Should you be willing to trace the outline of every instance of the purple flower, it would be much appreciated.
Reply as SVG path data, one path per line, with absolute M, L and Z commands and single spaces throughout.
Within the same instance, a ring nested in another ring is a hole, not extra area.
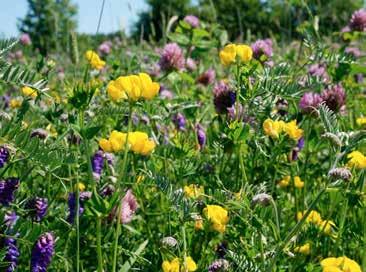
M 360 32 L 366 31 L 366 9 L 362 9 L 355 11 L 352 15 L 349 25 L 350 29 L 354 31 L 362 31 Z
M 344 90 L 341 84 L 336 84 L 338 85 L 330 86 L 324 90 L 321 94 L 321 96 L 323 100 L 330 110 L 335 111 L 335 112 L 340 110 L 345 104 L 346 100 L 346 95 Z
M 228 271 L 229 269 L 229 262 L 227 260 L 223 259 L 217 259 L 219 260 L 215 260 L 208 268 L 208 272 L 221 272 Z
M 197 82 L 205 86 L 207 86 L 213 83 L 215 80 L 216 75 L 215 70 L 211 69 L 208 69 L 207 71 L 203 73 L 197 78 Z
M 2 168 L 5 164 L 6 163 L 8 162 L 9 158 L 9 153 L 8 149 L 4 146 L 1 146 L 0 149 L 0 168 Z
M 22 45 L 31 45 L 31 39 L 28 33 L 24 33 L 20 36 L 19 40 Z
M 52 258 L 54 254 L 54 250 L 55 240 L 53 234 L 49 232 L 48 232 L 41 235 L 36 242 L 33 248 L 31 258 L 31 271 L 34 272 L 46 272 L 48 267 L 51 262 Z
M 39 222 L 40 222 L 45 215 L 46 215 L 48 206 L 48 202 L 47 198 L 45 198 L 35 197 L 28 202 L 26 206 L 30 211 L 30 214 L 34 221 Z
M 183 69 L 185 65 L 185 61 L 183 51 L 176 43 L 169 43 L 167 44 L 166 44 L 161 55 L 161 57 L 159 63 L 161 69 L 166 70 L 170 70 L 174 69 L 179 70 Z
M 104 153 L 104 157 L 107 161 L 108 165 L 113 166 L 115 162 L 115 158 L 114 154 L 110 153 L 106 153 L 108 152 Z
M 0 181 L 0 202 L 1 204 L 6 206 L 10 204 L 10 203 L 14 201 L 14 192 L 18 189 L 19 185 L 19 179 L 14 177 L 11 177 Z
M 197 139 L 199 147 L 200 150 L 202 151 L 205 146 L 206 142 L 206 134 L 203 128 L 199 123 L 196 127 Z
M 346 48 L 345 49 L 345 53 L 346 53 L 356 58 L 360 57 L 361 55 L 361 51 L 356 47 L 348 47 Z
M 138 204 L 136 199 L 132 192 L 133 191 L 129 189 L 124 197 L 123 197 L 121 205 L 121 217 L 120 219 L 122 224 L 126 224 L 132 221 L 133 216 L 135 213 L 138 207 Z
M 197 67 L 196 61 L 191 58 L 188 58 L 186 62 L 186 68 L 190 71 L 194 71 L 198 68 Z
M 172 120 L 177 130 L 182 131 L 186 130 L 185 129 L 186 124 L 186 120 L 183 114 L 179 113 L 178 113 L 173 116 Z
M 299 152 L 303 149 L 305 143 L 304 138 L 305 137 L 301 137 L 298 141 L 296 146 L 292 151 L 291 157 L 291 161 L 294 161 L 298 159 Z
M 253 57 L 258 60 L 263 61 L 268 59 L 272 57 L 273 51 L 272 46 L 272 42 L 270 39 L 267 39 L 263 40 L 258 40 L 251 45 L 251 47 L 253 51 Z
M 320 95 L 316 93 L 310 92 L 306 92 L 301 98 L 299 104 L 300 109 L 305 113 L 311 113 L 319 106 L 322 101 L 322 99 Z
M 102 173 L 103 168 L 104 164 L 104 156 L 103 151 L 99 150 L 100 151 L 97 151 L 91 159 L 92 168 L 93 174 L 94 179 L 98 181 L 99 180 Z
M 16 271 L 16 267 L 18 262 L 18 258 L 20 255 L 18 248 L 16 244 L 16 240 L 14 238 L 10 237 L 6 237 L 4 240 L 4 244 L 6 249 L 6 253 L 4 259 L 4 263 L 5 261 L 8 265 L 4 271 L 7 272 L 11 272 Z
M 232 107 L 235 103 L 236 99 L 236 93 L 230 89 L 229 85 L 228 85 L 223 81 L 221 81 L 215 84 L 213 92 L 214 96 L 214 103 L 216 111 L 216 112 L 220 114 L 228 112 L 228 108 Z
M 114 185 L 110 184 L 108 184 L 100 191 L 100 195 L 104 197 L 107 197 L 113 195 L 114 191 L 115 193 L 115 189 Z
M 98 48 L 99 53 L 102 55 L 106 55 L 110 54 L 112 47 L 112 42 L 110 41 L 104 41 Z
M 5 211 L 4 218 L 4 224 L 5 224 L 7 228 L 12 229 L 13 226 L 15 225 L 18 218 L 18 217 L 14 211 L 7 211 L 6 213 Z
M 77 204 L 76 199 L 76 193 L 69 193 L 68 200 L 69 211 L 69 215 L 67 220 L 69 223 L 73 223 L 76 215 L 76 208 Z M 84 209 L 84 202 L 89 199 L 91 198 L 91 192 L 80 192 L 79 199 L 80 199 L 79 206 L 79 216 L 83 213 Z
M 41 139 L 43 139 L 47 138 L 48 134 L 48 131 L 44 129 L 40 128 L 38 128 L 33 130 L 32 129 L 32 133 L 31 131 L 30 137 L 37 137 Z
M 312 76 L 317 77 L 322 77 L 326 75 L 327 75 L 326 70 L 326 66 L 323 64 L 319 64 L 318 63 L 310 65 L 308 69 L 308 73 Z
M 161 84 L 159 94 L 161 98 L 169 100 L 173 99 L 173 95 L 174 96 L 172 92 L 164 86 L 162 85 Z
M 185 16 L 183 20 L 187 23 L 193 28 L 195 28 L 199 27 L 199 23 L 200 23 L 198 18 L 196 16 L 192 15 L 189 15 Z

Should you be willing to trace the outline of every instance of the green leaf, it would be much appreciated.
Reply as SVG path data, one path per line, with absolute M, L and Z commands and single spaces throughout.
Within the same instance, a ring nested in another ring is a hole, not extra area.
M 84 129 L 81 131 L 81 135 L 84 137 L 82 138 L 91 139 L 99 132 L 102 127 L 103 126 L 92 126 L 94 127 L 89 127 Z
M 132 266 L 136 261 L 137 259 L 142 253 L 146 247 L 149 241 L 147 240 L 146 240 L 142 243 L 141 243 L 137 249 L 133 254 L 134 255 L 130 257 L 128 261 L 126 261 L 120 270 L 120 272 L 125 272 L 129 271 L 132 267 Z

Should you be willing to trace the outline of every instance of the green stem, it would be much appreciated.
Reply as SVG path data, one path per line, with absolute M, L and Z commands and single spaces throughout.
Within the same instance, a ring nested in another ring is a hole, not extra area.
M 102 221 L 101 217 L 98 217 L 97 220 L 97 247 L 98 265 L 98 272 L 103 272 L 103 259 L 102 255 L 101 238 L 101 225 Z
M 121 229 L 120 219 L 121 217 L 122 211 L 121 202 L 119 199 L 119 202 L 117 212 L 116 224 L 115 237 L 114 244 L 113 257 L 112 268 L 112 272 L 116 272 L 117 263 L 118 245 L 118 240 L 120 235 Z M 128 139 L 132 124 L 131 118 L 133 109 L 133 105 L 130 102 L 129 107 L 128 126 L 124 149 L 123 163 L 122 166 L 122 177 L 125 178 L 126 176 L 126 170 L 128 154 Z M 122 192 L 122 183 L 120 187 L 116 189 L 120 191 L 121 194 Z

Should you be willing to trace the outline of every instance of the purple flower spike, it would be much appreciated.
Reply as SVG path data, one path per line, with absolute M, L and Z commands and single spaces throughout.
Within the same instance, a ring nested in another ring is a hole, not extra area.
M 197 78 L 197 82 L 205 86 L 207 86 L 213 83 L 215 80 L 216 75 L 215 70 L 211 69 L 208 69 L 207 71 L 203 73 Z
M 7 211 L 4 216 L 4 224 L 8 227 L 6 228 L 13 229 L 11 228 L 15 225 L 18 218 L 18 217 L 14 211 Z
M 69 223 L 73 223 L 76 215 L 76 203 L 77 205 L 76 198 L 76 194 L 74 193 L 69 193 L 68 200 L 69 211 L 69 215 L 67 220 Z M 89 199 L 91 198 L 91 192 L 80 192 L 79 199 L 80 199 L 79 206 L 79 217 L 84 211 L 84 202 Z
M 175 124 L 176 129 L 180 131 L 184 131 L 185 129 L 186 124 L 186 120 L 183 114 L 179 113 L 178 113 L 174 115 L 172 119 L 174 124 Z
M 0 181 L 0 203 L 3 205 L 7 206 L 12 202 L 14 201 L 14 192 L 18 189 L 19 185 L 19 179 L 17 178 L 11 177 Z
M 352 16 L 349 25 L 350 29 L 354 31 L 359 31 L 361 32 L 366 31 L 366 9 L 362 9 L 355 11 Z
M 55 240 L 53 234 L 49 232 L 47 232 L 40 236 L 36 242 L 33 248 L 31 258 L 31 271 L 34 272 L 46 272 L 48 267 L 51 262 L 52 258 L 54 254 L 54 250 Z
M 199 23 L 200 23 L 198 18 L 196 16 L 192 15 L 189 15 L 185 16 L 183 20 L 187 23 L 193 28 L 195 28 L 199 27 Z
M 122 211 L 120 221 L 121 219 L 122 224 L 126 224 L 132 221 L 133 216 L 135 213 L 138 207 L 138 204 L 136 199 L 132 192 L 132 190 L 128 190 L 126 194 L 122 200 Z
M 103 151 L 99 150 L 94 155 L 91 160 L 92 166 L 93 176 L 95 180 L 99 181 L 99 180 L 101 176 L 104 164 L 104 155 Z
M 166 44 L 161 55 L 161 57 L 159 63 L 160 67 L 164 70 L 179 70 L 183 69 L 185 65 L 185 61 L 183 51 L 176 43 L 169 43 L 167 44 Z
M 4 240 L 4 244 L 6 249 L 6 253 L 4 259 L 5 262 L 9 264 L 5 270 L 3 271 L 7 272 L 11 272 L 16 271 L 16 267 L 18 262 L 18 258 L 20 255 L 18 248 L 16 244 L 16 240 L 15 239 L 10 237 L 6 237 Z
M 1 146 L 0 149 L 0 168 L 2 168 L 5 164 L 6 163 L 8 162 L 9 158 L 9 153 L 8 149 L 4 146 Z
M 39 222 L 41 221 L 46 214 L 47 212 L 48 204 L 48 200 L 45 198 L 35 197 L 28 202 L 26 206 L 30 211 L 30 214 L 34 221 Z
M 200 150 L 202 151 L 205 146 L 206 142 L 206 134 L 203 128 L 199 123 L 196 127 L 197 139 L 199 147 Z

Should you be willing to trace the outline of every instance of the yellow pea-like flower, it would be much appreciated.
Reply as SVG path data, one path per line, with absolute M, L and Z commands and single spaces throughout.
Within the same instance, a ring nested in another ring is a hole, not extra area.
M 250 46 L 246 45 L 236 45 L 236 52 L 242 62 L 248 62 L 252 59 L 253 53 L 252 48 Z
M 85 54 L 85 58 L 87 59 L 89 63 L 94 69 L 99 70 L 103 69 L 106 63 L 104 62 L 106 61 L 101 60 L 97 53 L 91 50 L 88 50 Z
M 219 54 L 221 62 L 223 65 L 227 66 L 234 62 L 235 62 L 236 54 L 236 45 L 234 44 L 228 44 L 221 50 Z
M 21 89 L 21 90 L 23 94 L 24 95 L 30 97 L 34 99 L 38 96 L 37 91 L 27 86 L 26 86 Z

